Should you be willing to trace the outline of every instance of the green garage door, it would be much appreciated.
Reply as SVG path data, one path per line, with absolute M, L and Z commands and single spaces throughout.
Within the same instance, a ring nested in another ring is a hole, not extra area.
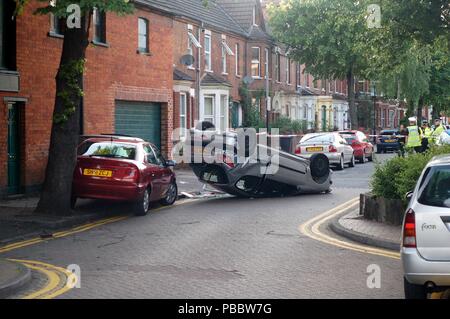
M 129 135 L 141 138 L 154 144 L 159 147 L 161 142 L 161 105 L 158 103 L 145 103 L 125 101 L 116 101 L 115 120 L 115 133 Z

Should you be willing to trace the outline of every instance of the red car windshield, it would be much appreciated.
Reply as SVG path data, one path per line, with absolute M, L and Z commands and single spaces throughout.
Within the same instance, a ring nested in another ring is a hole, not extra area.
M 113 158 L 120 158 L 134 160 L 136 157 L 136 146 L 134 145 L 121 143 L 109 142 L 103 142 L 99 143 L 95 143 L 91 145 L 88 149 L 82 156 L 91 156 Z

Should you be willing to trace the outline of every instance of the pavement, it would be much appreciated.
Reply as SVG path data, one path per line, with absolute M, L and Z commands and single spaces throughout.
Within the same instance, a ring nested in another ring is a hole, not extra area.
M 366 163 L 334 173 L 334 185 L 332 194 L 294 196 L 281 198 L 243 199 L 232 197 L 221 197 L 180 201 L 175 206 L 154 209 L 149 215 L 142 217 L 127 215 L 127 207 L 102 203 L 88 203 L 81 205 L 80 209 L 98 209 L 106 211 L 121 211 L 125 215 L 119 219 L 72 229 L 61 233 L 56 237 L 25 241 L 0 248 L 0 257 L 22 261 L 26 264 L 36 267 L 46 264 L 47 270 L 62 271 L 71 265 L 80 271 L 80 285 L 71 289 L 64 288 L 61 282 L 55 282 L 51 294 L 36 294 L 36 290 L 45 289 L 45 279 L 39 285 L 33 280 L 21 295 L 42 296 L 57 298 L 300 298 L 403 298 L 401 264 L 395 254 L 366 249 L 358 249 L 355 244 L 342 245 L 342 240 L 328 239 L 332 234 L 319 238 L 316 232 L 328 232 L 328 223 L 324 212 L 353 200 L 368 189 L 369 180 L 374 168 L 374 163 Z M 202 187 L 188 172 L 179 172 L 178 177 L 181 191 L 194 191 Z M 380 288 L 374 289 L 367 286 L 368 267 L 375 264 L 379 266 L 382 272 Z M 313 229 L 315 237 L 303 232 L 300 226 L 312 220 L 319 221 L 324 227 L 317 230 Z
M 354 241 L 373 246 L 398 251 L 400 250 L 401 236 L 402 230 L 401 226 L 394 226 L 364 219 L 362 215 L 359 214 L 359 208 L 346 213 L 332 220 L 330 224 L 330 228 L 339 235 L 343 236 Z

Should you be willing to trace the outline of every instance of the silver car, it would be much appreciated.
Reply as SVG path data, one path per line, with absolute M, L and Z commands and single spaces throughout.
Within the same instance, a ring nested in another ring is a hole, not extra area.
M 404 272 L 404 285 L 405 297 L 409 299 L 426 298 L 428 293 L 446 290 L 450 288 L 450 154 L 434 158 L 423 171 L 414 191 L 408 194 L 410 201 L 403 223 L 403 241 L 401 251 L 401 255 Z
M 355 158 L 353 149 L 339 133 L 312 133 L 304 136 L 296 147 L 295 154 L 304 158 L 309 158 L 314 154 L 320 153 L 327 156 L 331 165 L 336 166 L 338 170 L 343 170 L 348 163 L 349 167 L 355 167 Z

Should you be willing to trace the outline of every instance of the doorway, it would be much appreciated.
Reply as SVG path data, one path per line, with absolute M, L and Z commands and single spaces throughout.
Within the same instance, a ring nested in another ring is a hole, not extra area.
M 19 103 L 8 103 L 7 121 L 8 125 L 7 146 L 8 161 L 7 162 L 7 170 L 8 174 L 7 178 L 8 182 L 7 191 L 9 195 L 19 194 L 21 190 L 20 150 L 21 149 L 20 144 L 20 107 Z

